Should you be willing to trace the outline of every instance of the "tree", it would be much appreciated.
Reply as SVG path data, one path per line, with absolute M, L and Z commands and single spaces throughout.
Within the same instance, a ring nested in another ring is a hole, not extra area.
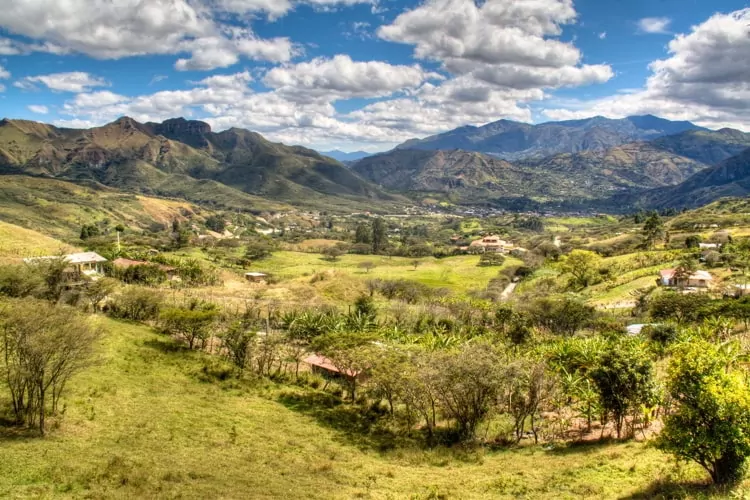
M 366 273 L 370 274 L 368 273 L 377 266 L 376 265 L 375 263 L 371 261 L 364 261 L 366 262 L 362 262 L 357 266 L 361 269 L 364 269 Z
M 205 224 L 207 228 L 218 233 L 223 233 L 226 228 L 226 222 L 224 218 L 218 215 L 211 215 L 206 219 Z
M 698 265 L 694 258 L 690 255 L 683 255 L 674 271 L 673 280 L 674 278 L 676 284 L 681 288 L 689 281 L 689 279 L 697 270 Z
M 685 242 L 685 247 L 689 249 L 692 249 L 699 248 L 700 244 L 702 241 L 702 239 L 700 235 L 691 235 L 686 237 Z
M 579 301 L 566 297 L 564 298 L 542 298 L 535 301 L 528 307 L 528 313 L 532 322 L 538 326 L 556 334 L 571 336 L 592 321 L 595 315 L 595 309 Z
M 419 259 L 415 259 L 411 261 L 411 265 L 412 265 L 415 271 L 422 262 Z
M 45 419 L 49 409 L 55 415 L 61 397 L 68 381 L 77 372 L 86 366 L 92 355 L 95 343 L 100 332 L 72 308 L 52 305 L 44 301 L 28 300 L 9 302 L 0 313 L 0 338 L 5 368 L 6 382 L 10 391 L 13 408 L 17 420 L 31 427 L 37 427 L 43 436 L 45 432 Z
M 669 367 L 667 389 L 675 404 L 675 410 L 665 418 L 665 425 L 658 442 L 662 449 L 674 454 L 677 458 L 696 462 L 706 470 L 714 483 L 722 485 L 733 484 L 741 479 L 746 468 L 746 461 L 750 453 L 750 395 L 742 371 L 734 366 L 719 346 L 705 341 L 691 341 L 678 346 Z
M 686 294 L 671 292 L 667 292 L 659 295 L 653 299 L 649 305 L 649 311 L 650 315 L 654 320 L 673 321 L 679 324 L 682 324 L 699 320 L 704 314 L 703 310 L 711 301 L 710 297 L 703 294 Z
M 663 222 L 657 212 L 653 212 L 645 221 L 643 231 L 646 245 L 648 248 L 652 248 L 659 241 L 663 240 L 665 233 Z
M 372 222 L 372 243 L 373 253 L 377 254 L 383 251 L 388 245 L 388 241 L 386 231 L 386 226 L 384 220 L 381 218 L 375 218 Z
M 491 345 L 477 343 L 467 345 L 457 352 L 446 352 L 440 356 L 436 365 L 441 367 L 436 374 L 436 390 L 440 404 L 446 416 L 454 421 L 459 438 L 463 440 L 470 440 L 474 438 L 477 427 L 492 410 L 497 400 L 502 380 L 502 361 Z
M 193 309 L 171 308 L 164 311 L 161 315 L 162 328 L 165 333 L 183 337 L 191 350 L 195 348 L 199 339 L 201 342 L 201 348 L 205 347 L 205 343 L 211 333 L 211 329 L 217 317 L 217 311 L 211 308 L 204 309 L 200 308 Z
M 324 249 L 322 253 L 323 253 L 325 259 L 335 263 L 341 256 L 345 254 L 344 250 L 337 246 L 331 246 Z
M 601 261 L 601 257 L 594 252 L 583 250 L 573 250 L 570 254 L 565 257 L 562 263 L 561 268 L 564 272 L 571 275 L 571 285 L 578 289 L 582 289 L 594 283 L 598 276 L 598 266 Z
M 103 278 L 89 283 L 85 290 L 85 295 L 91 304 L 92 308 L 95 312 L 98 311 L 102 302 L 113 293 L 117 286 L 117 282 L 115 280 L 107 278 Z
M 614 419 L 617 438 L 621 439 L 623 426 L 627 416 L 643 405 L 651 406 L 655 400 L 653 373 L 653 365 L 641 343 L 638 339 L 627 338 L 612 342 L 605 349 L 591 375 L 597 389 L 603 410 Z
M 356 226 L 355 232 L 355 244 L 368 244 L 368 245 L 372 243 L 372 228 L 366 224 L 361 223 Z
M 97 225 L 93 224 L 89 224 L 87 225 L 83 225 L 81 229 L 80 236 L 80 240 L 86 240 L 90 238 L 95 237 L 100 235 L 100 231 Z
M 251 324 L 241 319 L 230 323 L 224 332 L 220 335 L 227 358 L 238 368 L 240 378 L 251 360 L 252 350 L 256 337 L 256 333 Z
M 276 249 L 273 244 L 265 240 L 257 240 L 248 243 L 246 249 L 245 256 L 249 261 L 261 260 L 270 257 Z
M 479 260 L 478 266 L 483 267 L 497 266 L 501 266 L 505 263 L 505 258 L 502 254 L 493 252 L 486 252 L 482 254 Z

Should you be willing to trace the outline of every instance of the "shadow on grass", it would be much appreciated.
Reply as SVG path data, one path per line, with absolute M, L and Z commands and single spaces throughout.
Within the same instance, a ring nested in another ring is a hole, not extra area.
M 549 453 L 562 456 L 577 454 L 583 454 L 597 451 L 615 444 L 623 444 L 630 441 L 624 440 L 617 440 L 613 438 L 606 437 L 604 438 L 595 440 L 579 441 L 572 441 L 548 450 Z
M 289 391 L 281 393 L 276 400 L 291 410 L 314 418 L 321 424 L 340 433 L 346 440 L 348 444 L 354 444 L 361 447 L 374 449 L 381 452 L 392 450 L 404 444 L 416 444 L 414 440 L 401 436 L 386 428 L 381 423 L 382 415 L 376 411 L 356 405 L 342 402 L 338 397 L 322 392 L 299 393 Z
M 143 342 L 143 346 L 153 349 L 165 354 L 186 353 L 191 352 L 188 347 L 169 337 L 163 337 L 165 338 L 147 340 Z
M 684 482 L 673 482 L 660 480 L 653 483 L 643 490 L 627 496 L 621 497 L 622 500 L 646 500 L 657 499 L 662 500 L 704 498 L 729 498 L 731 495 L 731 489 L 724 487 L 718 487 L 705 482 L 686 481 Z

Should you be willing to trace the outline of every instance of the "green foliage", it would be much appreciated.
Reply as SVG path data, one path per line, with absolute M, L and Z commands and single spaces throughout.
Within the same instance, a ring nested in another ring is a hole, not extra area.
M 163 283 L 167 280 L 167 273 L 157 265 L 151 264 L 144 264 L 142 265 L 137 265 L 126 268 L 119 275 L 120 279 L 126 283 L 131 284 L 138 284 L 150 286 L 156 286 Z
M 750 453 L 750 396 L 743 372 L 732 365 L 732 361 L 720 347 L 706 341 L 693 341 L 676 346 L 669 370 L 667 389 L 675 404 L 675 411 L 666 417 L 665 425 L 659 439 L 660 446 L 680 459 L 693 461 L 701 465 L 710 475 L 715 484 L 733 484 L 741 479 L 746 468 L 746 460 Z
M 644 221 L 643 232 L 647 248 L 651 248 L 658 242 L 663 240 L 665 235 L 664 223 L 658 213 L 654 212 Z
M 161 312 L 160 317 L 161 328 L 164 333 L 181 337 L 188 343 L 189 350 L 198 347 L 199 340 L 201 349 L 205 348 L 205 343 L 211 335 L 211 329 L 218 316 L 218 312 L 212 307 L 208 307 L 198 306 L 191 309 L 175 308 L 170 308 Z
M 585 250 L 573 250 L 570 254 L 566 256 L 561 264 L 561 269 L 563 272 L 571 275 L 571 286 L 577 289 L 582 289 L 596 283 L 600 278 L 598 271 L 601 258 L 598 254 Z
M 566 298 L 540 298 L 528 306 L 528 313 L 532 322 L 538 327 L 559 335 L 571 336 L 591 322 L 596 314 L 594 308 L 574 299 Z
M 219 215 L 212 215 L 205 219 L 205 223 L 206 227 L 215 232 L 219 233 L 223 233 L 226 228 L 226 222 L 225 218 Z
M 270 241 L 264 239 L 260 240 L 255 240 L 248 243 L 245 252 L 245 257 L 251 261 L 260 260 L 270 257 L 277 248 Z
M 80 233 L 80 240 L 86 240 L 93 237 L 99 236 L 101 233 L 99 227 L 95 224 L 88 224 L 82 226 Z
M 627 417 L 640 410 L 641 405 L 653 406 L 655 397 L 653 365 L 642 343 L 638 339 L 624 338 L 612 342 L 606 347 L 599 359 L 596 367 L 591 373 L 591 377 L 596 386 L 603 410 L 613 418 L 618 440 L 622 435 L 622 431 Z
M 366 224 L 361 223 L 356 226 L 355 235 L 355 244 L 363 244 L 372 245 L 372 228 Z
M 505 258 L 502 254 L 498 253 L 490 252 L 486 252 L 480 256 L 478 265 L 484 267 L 501 266 L 505 263 Z
M 686 294 L 671 292 L 656 295 L 649 304 L 649 314 L 654 320 L 673 321 L 680 324 L 697 321 L 703 317 L 705 313 L 703 309 L 711 303 L 711 298 L 703 294 Z
M 119 294 L 113 297 L 113 299 L 106 307 L 107 313 L 116 318 L 138 321 L 152 321 L 158 319 L 164 300 L 164 298 L 161 292 L 135 287 L 128 287 Z
M 386 232 L 386 226 L 384 220 L 379 217 L 373 219 L 372 224 L 372 249 L 374 254 L 378 254 L 385 250 L 388 245 L 388 240 Z

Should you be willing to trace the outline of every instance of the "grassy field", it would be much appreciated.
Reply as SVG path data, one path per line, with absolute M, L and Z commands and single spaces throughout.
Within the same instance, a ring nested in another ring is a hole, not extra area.
M 305 498 L 426 499 L 449 498 L 636 498 L 670 497 L 681 492 L 695 494 L 693 483 L 703 477 L 694 467 L 677 468 L 665 455 L 646 444 L 636 442 L 547 447 L 529 445 L 518 449 L 487 450 L 445 449 L 422 450 L 407 445 L 395 447 L 392 441 L 359 431 L 366 423 L 356 420 L 347 405 L 320 404 L 329 398 L 323 392 L 264 382 L 211 381 L 203 375 L 208 356 L 182 350 L 170 340 L 143 327 L 101 319 L 106 332 L 97 364 L 73 379 L 64 402 L 65 416 L 47 438 L 39 439 L 0 427 L 0 498 Z
M 31 256 L 54 255 L 62 251 L 68 252 L 74 250 L 71 246 L 35 231 L 4 222 L 0 220 L 0 260 L 14 259 L 18 259 Z

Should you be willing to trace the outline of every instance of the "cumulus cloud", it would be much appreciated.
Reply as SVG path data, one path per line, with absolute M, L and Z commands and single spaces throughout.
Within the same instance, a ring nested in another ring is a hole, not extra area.
M 386 97 L 398 91 L 416 88 L 427 79 L 443 78 L 439 75 L 427 72 L 418 66 L 393 65 L 379 61 L 355 62 L 347 55 L 337 55 L 332 58 L 317 58 L 310 61 L 289 66 L 273 68 L 265 75 L 263 82 L 267 87 L 276 89 L 282 94 L 297 102 L 318 99 L 336 100 L 360 97 L 365 98 Z
M 216 19 L 214 11 L 202 4 L 185 0 L 122 0 L 115 2 L 107 0 L 34 0 L 11 3 L 0 10 L 0 26 L 9 32 L 41 42 L 34 44 L 22 44 L 12 41 L 0 42 L 0 51 L 13 54 L 32 51 L 75 52 L 102 59 L 116 59 L 124 57 L 152 54 L 171 54 L 190 53 L 190 57 L 178 60 L 177 69 L 210 69 L 232 65 L 242 56 L 275 62 L 286 62 L 295 54 L 291 43 L 287 38 L 261 39 L 248 29 L 239 30 L 223 24 Z
M 31 111 L 31 112 L 39 114 L 47 114 L 49 110 L 48 110 L 47 106 L 41 105 L 30 105 L 26 107 Z
M 750 52 L 750 9 L 744 9 L 728 14 L 716 14 L 701 24 L 694 27 L 690 33 L 677 35 L 670 41 L 668 48 L 670 56 L 666 59 L 654 61 L 650 66 L 652 73 L 648 79 L 645 88 L 639 91 L 589 102 L 582 102 L 564 109 L 553 109 L 545 112 L 552 119 L 588 116 L 595 114 L 618 117 L 636 114 L 653 113 L 667 118 L 691 120 L 706 126 L 729 126 L 741 128 L 750 128 L 750 60 L 747 56 Z
M 14 83 L 16 87 L 27 90 L 33 89 L 35 83 L 41 83 L 51 90 L 77 93 L 89 91 L 92 87 L 107 86 L 108 84 L 104 79 L 91 75 L 85 72 L 67 72 L 44 75 L 26 77 Z
M 639 32 L 653 34 L 664 34 L 669 32 L 668 30 L 671 23 L 671 19 L 666 17 L 651 17 L 647 18 L 643 18 L 638 21 Z
M 6 70 L 3 66 L 0 66 L 0 79 L 6 79 L 10 78 L 11 74 L 10 72 Z
M 479 5 L 473 0 L 427 0 L 424 4 L 397 17 L 392 24 L 383 26 L 378 31 L 378 35 L 385 40 L 413 45 L 415 58 L 440 61 L 446 71 L 459 75 L 471 74 L 475 78 L 497 85 L 511 88 L 552 87 L 598 83 L 609 80 L 614 74 L 607 65 L 580 65 L 582 54 L 572 43 L 565 43 L 555 38 L 562 33 L 562 25 L 573 23 L 577 15 L 571 0 L 527 0 L 512 2 L 501 0 L 489 0 Z

